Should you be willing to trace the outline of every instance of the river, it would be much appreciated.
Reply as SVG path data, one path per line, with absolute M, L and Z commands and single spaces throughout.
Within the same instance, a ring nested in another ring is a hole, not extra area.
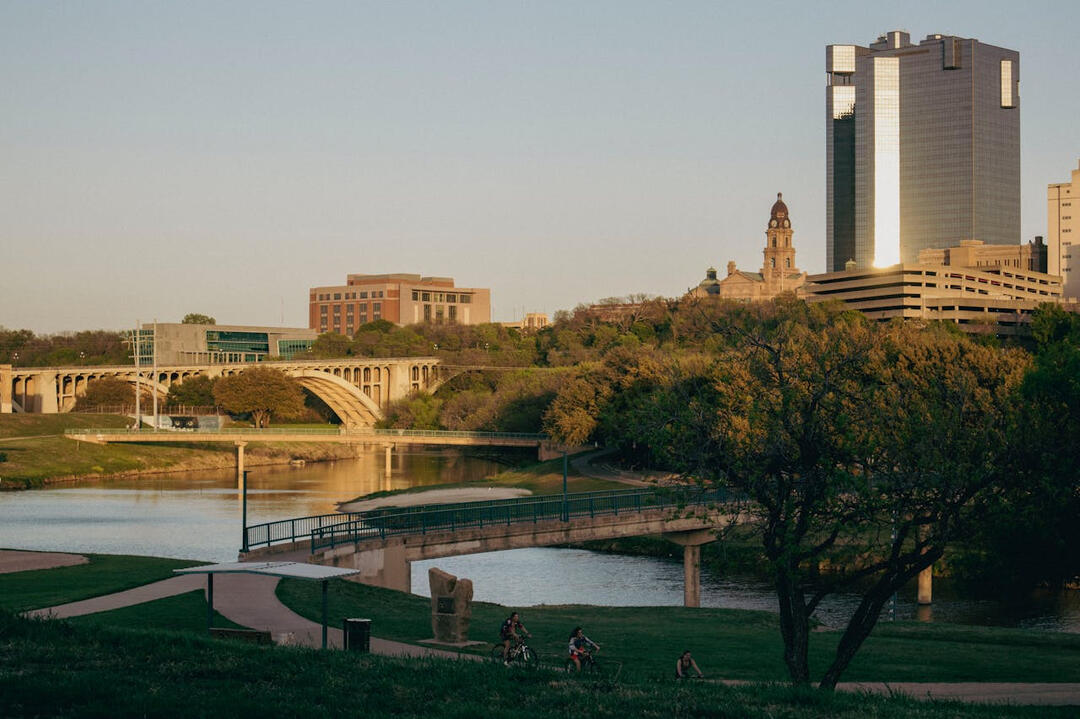
M 203 471 L 55 486 L 39 490 L 0 493 L 0 547 L 9 548 L 163 556 L 214 561 L 234 561 L 241 539 L 241 509 L 234 471 Z M 579 603 L 615 606 L 661 606 L 682 604 L 682 565 L 676 560 L 620 556 L 573 549 L 535 548 L 447 558 L 413 563 L 413 589 L 420 594 L 427 594 L 427 570 L 431 565 L 473 580 L 476 599 L 515 606 Z M 356 459 L 296 466 L 257 467 L 249 472 L 248 524 L 335 511 L 336 503 L 376 491 L 481 479 L 501 469 L 499 464 L 453 450 L 395 452 L 394 468 L 387 484 L 380 451 Z M 935 605 L 921 610 L 915 607 L 913 589 L 898 596 L 896 618 L 1080 632 L 1080 591 L 1036 592 L 1017 600 L 969 596 L 940 578 L 934 585 Z M 767 586 L 751 581 L 712 576 L 707 572 L 702 577 L 702 606 L 775 610 L 775 599 Z M 827 625 L 840 626 L 857 601 L 851 594 L 827 599 L 817 614 Z

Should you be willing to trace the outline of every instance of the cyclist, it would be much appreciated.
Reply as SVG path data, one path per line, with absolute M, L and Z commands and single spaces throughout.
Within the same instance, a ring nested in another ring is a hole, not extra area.
M 692 657 L 690 650 L 685 650 L 676 663 L 675 679 L 686 679 L 690 678 L 689 673 L 691 669 L 696 672 L 698 678 L 702 678 L 703 674 Z
M 582 667 L 582 661 L 588 661 L 591 657 L 591 650 L 599 650 L 600 646 L 584 635 L 582 627 L 579 626 L 574 628 L 570 635 L 568 648 L 570 661 L 574 663 L 576 671 L 580 672 Z
M 531 635 L 521 622 L 518 612 L 513 612 L 502 624 L 500 630 L 500 637 L 503 644 L 503 658 L 504 664 L 508 664 L 510 647 L 512 642 L 518 644 L 523 641 L 522 636 L 531 637 Z

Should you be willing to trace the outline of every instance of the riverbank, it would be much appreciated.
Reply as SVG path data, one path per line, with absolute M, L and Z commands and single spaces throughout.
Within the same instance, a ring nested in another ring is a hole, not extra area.
M 373 639 L 380 651 L 409 652 L 410 660 L 335 652 L 318 652 L 292 646 L 258 647 L 205 638 L 205 597 L 185 586 L 171 596 L 65 621 L 31 622 L 0 610 L 0 715 L 9 716 L 108 714 L 197 715 L 281 713 L 291 706 L 354 712 L 359 702 L 368 716 L 566 716 L 568 707 L 587 706 L 604 717 L 618 710 L 634 716 L 784 716 L 919 717 L 1070 716 L 1069 710 L 969 705 L 945 701 L 919 702 L 912 698 L 962 696 L 972 701 L 1071 705 L 1080 695 L 1076 654 L 1080 641 L 1047 633 L 906 625 L 875 632 L 837 694 L 758 683 L 784 679 L 774 615 L 763 612 L 674 608 L 534 607 L 523 615 L 547 668 L 560 665 L 568 626 L 580 623 L 603 647 L 599 657 L 609 671 L 602 680 L 547 669 L 523 672 L 488 662 L 441 661 L 425 655 L 430 649 Z M 375 636 L 401 634 L 413 641 L 430 635 L 430 600 L 346 582 L 334 582 L 330 592 L 331 627 L 359 610 L 372 619 Z M 256 594 L 247 588 L 239 605 L 222 578 L 218 607 L 267 607 L 266 591 L 307 614 L 321 615 L 321 593 L 317 584 L 263 579 Z M 711 681 L 682 685 L 671 682 L 667 648 L 685 646 L 690 647 Z M 475 602 L 472 635 L 483 640 L 509 612 L 509 607 Z M 65 569 L 85 577 L 104 557 L 92 557 L 90 564 Z M 42 587 L 54 587 L 46 572 L 25 572 Z M 894 696 L 882 696 L 904 676 L 915 676 Z M 814 659 L 819 660 L 821 632 L 811 640 Z M 985 674 L 976 682 L 956 684 L 972 673 Z M 216 626 L 238 626 L 217 614 Z M 268 695 L 276 702 L 263 708 L 258 702 Z M 889 680 L 869 678 L 884 672 L 893 673 Z M 390 692 L 394 701 L 383 704 L 382 692 Z M 259 676 L 257 687 L 242 677 Z M 341 692 L 344 705 L 330 701 Z
M 64 438 L 64 430 L 94 427 L 124 427 L 131 421 L 124 416 L 88 414 L 63 414 L 59 415 L 0 415 L 0 450 L 7 458 L 0 465 L 0 491 L 31 489 L 56 484 L 192 471 L 233 468 L 236 463 L 235 448 L 216 443 L 184 443 L 98 445 Z M 315 443 L 275 443 L 253 442 L 245 448 L 245 464 L 250 467 L 290 464 L 294 459 L 310 463 L 355 458 L 358 450 L 353 446 Z

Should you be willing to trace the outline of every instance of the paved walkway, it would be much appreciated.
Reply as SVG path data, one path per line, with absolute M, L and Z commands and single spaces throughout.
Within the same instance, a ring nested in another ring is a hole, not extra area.
M 656 472 L 637 472 L 620 469 L 608 463 L 593 464 L 595 461 L 614 453 L 614 449 L 604 449 L 578 455 L 571 460 L 571 464 L 577 472 L 588 477 L 621 483 L 636 487 L 653 487 L 670 483 L 678 475 Z
M 214 581 L 214 603 L 216 611 L 237 624 L 253 629 L 269 631 L 277 643 L 298 645 L 321 648 L 322 626 L 297 614 L 280 602 L 276 596 L 278 578 L 252 574 L 217 574 Z M 181 575 L 117 593 L 28 612 L 27 616 L 67 618 L 113 610 L 206 588 L 206 575 Z M 453 659 L 477 659 L 481 657 L 371 637 L 371 649 L 373 653 L 392 656 L 431 656 Z M 328 646 L 338 648 L 343 647 L 343 630 L 328 626 Z M 330 593 L 335 590 L 331 582 Z

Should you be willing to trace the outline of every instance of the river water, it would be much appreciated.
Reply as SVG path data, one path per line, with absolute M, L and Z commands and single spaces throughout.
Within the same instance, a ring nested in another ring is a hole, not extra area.
M 241 505 L 234 471 L 205 471 L 57 486 L 40 490 L 0 493 L 0 548 L 148 555 L 234 562 L 241 539 Z M 533 548 L 413 562 L 413 591 L 427 594 L 427 568 L 434 566 L 474 581 L 475 599 L 515 606 L 580 603 L 614 606 L 666 606 L 682 604 L 683 575 L 681 561 L 605 554 L 573 549 Z M 383 453 L 374 451 L 357 459 L 297 466 L 253 467 L 248 478 L 248 524 L 335 511 L 337 503 L 389 487 L 395 489 L 480 479 L 502 469 L 497 463 L 452 450 L 396 452 L 390 478 L 385 477 Z M 934 606 L 920 610 L 914 603 L 914 589 L 901 593 L 896 602 L 895 618 L 1080 632 L 1080 591 L 1039 592 L 1017 599 L 967 596 L 939 578 L 934 584 Z M 702 606 L 775 610 L 775 599 L 768 586 L 750 581 L 713 576 L 706 572 L 702 576 Z M 852 594 L 826 600 L 817 615 L 827 625 L 841 625 L 858 601 Z

